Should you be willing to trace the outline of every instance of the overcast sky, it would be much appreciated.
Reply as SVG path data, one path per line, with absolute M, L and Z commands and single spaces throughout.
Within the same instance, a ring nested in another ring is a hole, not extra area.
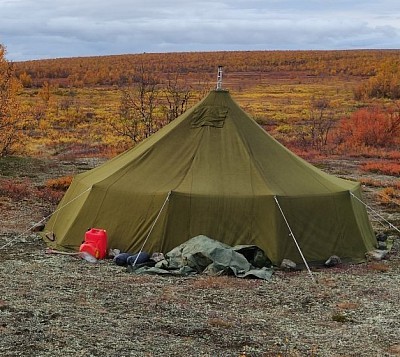
M 325 49 L 400 48 L 400 0 L 225 0 L 221 1 L 211 0 L 198 1 L 182 0 L 65 0 L 0 0 L 0 43 L 7 47 L 7 59 L 14 61 L 34 59 L 150 52 L 233 50 Z

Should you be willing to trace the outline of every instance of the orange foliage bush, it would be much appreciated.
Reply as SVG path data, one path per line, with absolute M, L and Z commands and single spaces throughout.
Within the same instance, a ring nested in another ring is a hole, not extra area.
M 64 191 L 66 191 L 70 185 L 72 181 L 73 177 L 71 176 L 63 176 L 65 177 L 61 177 L 54 179 L 47 180 L 45 184 L 45 187 L 53 190 Z
M 371 109 L 361 109 L 353 113 L 349 118 L 345 118 L 340 121 L 336 131 L 336 142 L 340 145 L 350 148 L 354 148 L 366 146 L 368 147 L 391 148 L 398 146 L 400 143 L 400 113 L 392 110 L 375 107 Z
M 381 98 L 400 99 L 400 80 L 399 59 L 396 60 L 384 61 L 379 68 L 376 75 L 368 79 L 368 81 L 361 83 L 358 87 L 354 89 L 354 96 L 356 100 L 360 100 L 364 97 L 375 98 Z
M 378 201 L 382 204 L 394 207 L 396 207 L 400 206 L 400 190 L 395 188 L 396 187 L 387 187 L 382 190 L 378 192 Z
M 6 196 L 16 201 L 31 199 L 36 200 L 38 199 L 49 203 L 56 204 L 60 201 L 64 194 L 64 192 L 68 187 L 72 179 L 68 177 L 63 177 L 61 178 L 47 181 L 43 187 L 37 187 L 28 179 L 4 179 L 0 180 L 0 195 Z
M 380 192 L 383 195 L 387 196 L 391 198 L 400 198 L 400 192 L 393 187 L 388 187 L 384 189 Z
M 396 162 L 386 161 L 380 161 L 378 162 L 369 162 L 362 165 L 361 164 L 361 169 L 368 172 L 371 172 L 383 174 L 394 176 L 400 176 L 400 163 Z
M 71 184 L 73 177 L 71 176 L 65 176 L 61 177 L 47 180 L 44 185 L 37 190 L 36 195 L 37 198 L 55 205 L 59 203 L 63 196 L 65 192 Z
M 24 151 L 23 143 L 26 138 L 23 134 L 25 127 L 29 126 L 29 122 L 23 109 L 21 103 L 19 96 L 22 86 L 15 74 L 14 68 L 13 64 L 7 61 L 5 57 L 5 48 L 0 43 L 0 156 L 6 156 Z
M 369 177 L 362 177 L 357 180 L 362 184 L 362 185 L 372 187 L 384 187 L 385 185 L 385 183 L 384 182 L 380 180 L 376 180 Z

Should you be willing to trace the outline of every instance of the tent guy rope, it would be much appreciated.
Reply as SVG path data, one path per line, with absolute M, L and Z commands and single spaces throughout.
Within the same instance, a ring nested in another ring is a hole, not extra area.
M 310 276 L 314 283 L 316 283 L 316 281 L 305 258 L 296 239 L 294 234 L 283 211 L 276 196 L 274 196 L 274 199 L 280 211 L 289 230 L 290 234 L 298 250 L 305 265 Z
M 2 246 L 1 245 L 0 250 L 2 250 L 16 241 L 34 228 L 38 226 L 49 218 L 56 213 L 57 213 L 63 209 L 68 205 L 77 199 L 84 194 L 92 189 L 92 187 L 89 187 L 89 188 L 82 192 L 78 195 L 65 204 L 58 208 L 53 212 L 39 221 L 35 223 L 24 231 L 8 242 Z
M 132 263 L 133 268 L 135 266 L 138 259 L 143 250 L 144 247 L 147 242 L 147 241 L 151 234 L 155 225 L 159 218 L 166 204 L 169 200 L 170 194 L 171 196 L 171 191 L 169 191 L 165 200 L 153 223 L 152 224 L 144 242 L 143 243 L 137 255 L 133 264 Z
M 365 203 L 359 198 L 351 192 L 350 191 L 350 195 L 362 204 L 367 208 L 374 214 L 382 220 L 387 224 L 389 225 L 389 227 L 395 230 L 400 233 L 400 229 L 399 228 L 395 226 L 375 210 L 371 207 Z
M 363 189 L 368 191 L 372 193 L 380 196 L 380 197 L 384 198 L 388 201 L 398 206 L 400 206 L 400 201 L 395 200 L 380 192 L 374 192 L 374 190 L 370 189 L 365 188 L 367 187 L 363 187 Z

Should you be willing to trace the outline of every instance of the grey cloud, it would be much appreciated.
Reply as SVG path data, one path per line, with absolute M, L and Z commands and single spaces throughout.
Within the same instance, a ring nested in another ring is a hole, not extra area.
M 343 0 L 312 0 L 306 1 L 290 0 L 196 1 L 176 0 L 167 2 L 163 0 L 134 1 L 130 0 L 115 0 L 111 2 L 72 0 L 59 4 L 51 0 L 20 0 L 0 1 L 2 20 L 0 24 L 0 42 L 8 47 L 8 57 L 14 60 L 142 52 L 212 50 L 291 49 L 318 49 L 399 47 L 400 39 L 400 29 L 399 25 L 400 2 L 385 0 L 379 2 L 354 0 L 350 3 Z

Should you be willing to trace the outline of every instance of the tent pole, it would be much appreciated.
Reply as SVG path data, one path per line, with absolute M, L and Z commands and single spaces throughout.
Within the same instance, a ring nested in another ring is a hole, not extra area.
M 305 265 L 310 276 L 314 283 L 316 283 L 316 281 L 313 275 L 305 258 L 296 239 L 292 230 L 284 213 L 278 201 L 277 196 L 274 196 L 274 199 L 280 211 L 289 230 L 290 234 L 290 235 L 293 239 L 298 250 Z
M 166 204 L 169 200 L 170 194 L 171 196 L 171 191 L 169 191 L 165 200 L 152 225 L 147 235 L 145 240 L 140 249 L 133 264 L 131 265 L 134 267 L 144 247 L 147 242 L 148 239 L 151 234 L 153 229 L 161 214 Z

